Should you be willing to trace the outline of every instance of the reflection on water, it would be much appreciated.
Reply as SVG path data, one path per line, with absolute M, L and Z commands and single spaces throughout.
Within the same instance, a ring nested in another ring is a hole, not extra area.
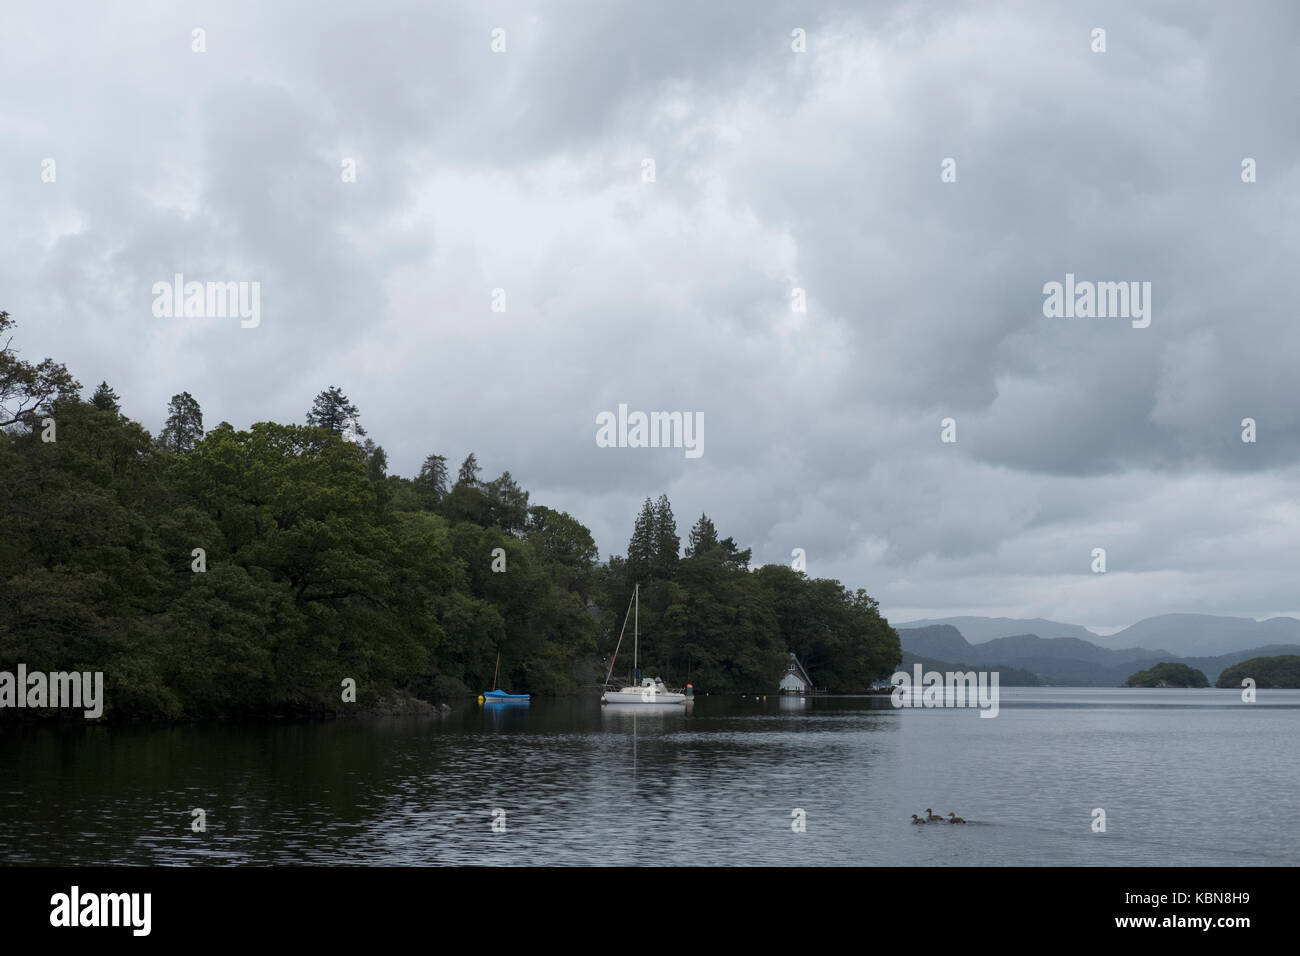
M 1300 800 L 1295 787 L 1295 735 L 1300 719 L 1300 691 L 1260 691 L 1257 703 L 1243 704 L 1237 691 L 1003 688 L 999 717 L 979 720 L 978 710 L 894 709 L 886 698 L 698 697 L 692 706 L 604 705 L 593 698 L 460 708 L 446 717 L 164 727 L 22 727 L 0 722 L 0 860 L 10 863 L 689 864 L 1205 864 L 1300 863 Z M 965 817 L 966 827 L 907 822 L 926 808 Z M 191 809 L 206 810 L 207 833 L 191 832 Z M 1107 832 L 1091 832 L 1092 809 L 1106 809 Z M 794 808 L 805 810 L 807 831 L 795 834 L 789 825 Z M 506 833 L 491 832 L 495 808 L 506 810 Z

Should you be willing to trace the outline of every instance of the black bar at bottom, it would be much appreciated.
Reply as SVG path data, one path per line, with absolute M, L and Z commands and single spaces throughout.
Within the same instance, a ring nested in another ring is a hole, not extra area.
M 729 944 L 805 939 L 910 945 L 960 929 L 960 939 L 1027 933 L 1049 940 L 1102 938 L 1185 942 L 1198 937 L 1222 946 L 1285 934 L 1291 920 L 1281 912 L 1294 871 L 1281 868 L 747 868 L 504 868 L 11 868 L 0 869 L 0 924 L 6 944 L 23 939 L 144 942 L 215 944 L 259 940 L 269 931 L 277 939 L 334 946 L 352 940 L 374 943 L 392 934 L 444 948 L 465 932 L 471 945 L 491 947 L 549 945 L 602 946 L 628 935 L 655 949 L 721 933 Z M 117 920 L 118 926 L 79 925 Z

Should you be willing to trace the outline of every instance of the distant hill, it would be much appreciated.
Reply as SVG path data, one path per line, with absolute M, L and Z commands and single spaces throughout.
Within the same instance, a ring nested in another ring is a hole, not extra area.
M 1185 657 L 1176 659 L 1204 672 L 1211 682 L 1216 682 L 1226 670 L 1243 663 L 1264 658 L 1278 658 L 1279 656 L 1300 655 L 1300 645 L 1269 645 L 1211 657 Z
M 1123 683 L 1123 687 L 1150 687 L 1205 688 L 1211 686 L 1204 673 L 1185 664 L 1173 662 L 1162 662 L 1147 670 L 1140 671 L 1132 675 Z
M 977 656 L 972 645 L 956 627 L 944 624 L 915 628 L 904 631 L 901 626 L 894 626 L 899 633 L 901 646 L 904 652 L 909 652 L 919 656 L 949 661 L 962 660 L 974 660 Z
M 914 664 L 920 663 L 925 671 L 948 672 L 967 672 L 972 670 L 999 671 L 998 683 L 1000 687 L 1025 686 L 1043 686 L 1046 682 L 1033 673 L 1022 669 L 1000 665 L 974 665 L 950 662 L 927 657 L 922 657 L 905 651 L 902 656 L 902 661 L 897 669 L 911 674 Z
M 1231 666 L 1223 671 L 1216 681 L 1216 686 L 1223 688 L 1241 688 L 1243 678 L 1252 678 L 1257 688 L 1300 688 L 1300 655 L 1281 655 L 1270 657 L 1256 657 Z
M 1073 638 L 1106 650 L 1141 650 L 1164 659 L 1237 655 L 1249 650 L 1273 646 L 1300 646 L 1300 618 L 1280 617 L 1259 621 L 1249 618 L 1191 614 L 1168 614 L 1147 618 L 1104 638 L 1081 626 L 1042 619 L 995 618 L 971 616 L 920 620 L 892 624 L 901 634 L 945 626 L 955 628 L 968 643 L 979 645 L 1006 638 L 1032 636 L 1044 639 Z
M 902 649 L 917 656 L 946 661 L 964 661 L 983 669 L 1001 666 L 1028 671 L 1047 684 L 1074 686 L 1116 686 L 1140 667 L 1148 667 L 1172 657 L 1168 652 L 1137 649 L 1108 649 L 1074 637 L 1046 638 L 1024 633 L 972 645 L 954 626 L 942 624 L 898 630 Z
M 1145 619 L 1106 638 L 1097 639 L 1105 646 L 1164 648 L 1180 656 L 1216 656 L 1271 644 L 1300 645 L 1300 619 L 1281 617 L 1258 621 L 1249 618 L 1223 617 L 1195 614 L 1168 614 Z
M 1013 668 L 1029 672 L 1046 684 L 1066 686 L 1118 686 L 1137 670 L 1148 669 L 1162 662 L 1183 663 L 1206 674 L 1211 683 L 1227 668 L 1248 658 L 1300 654 L 1300 645 L 1269 645 L 1218 655 L 1198 657 L 1181 657 L 1163 648 L 1106 647 L 1075 638 L 1044 638 L 1030 634 L 1015 635 L 972 645 L 953 625 L 940 624 L 898 630 L 904 653 L 940 662 L 963 662 L 978 669 Z
M 972 616 L 960 616 L 940 619 L 927 619 L 901 623 L 891 622 L 895 630 L 922 628 L 943 625 L 954 627 L 969 641 L 977 644 L 1008 636 L 1031 634 L 1046 638 L 1061 637 L 1072 637 L 1084 640 L 1098 640 L 1099 636 L 1085 627 L 1037 618 L 1031 619 L 995 618 Z
M 1082 660 L 1108 664 L 1149 659 L 1154 655 L 1163 655 L 1166 659 L 1174 655 L 1163 649 L 1152 650 L 1136 647 L 1107 648 L 1094 642 L 1071 637 L 1046 638 L 1032 634 L 1022 634 L 998 639 L 979 645 L 984 655 L 994 655 L 1004 658 L 1023 659 L 1032 657 L 1053 660 Z

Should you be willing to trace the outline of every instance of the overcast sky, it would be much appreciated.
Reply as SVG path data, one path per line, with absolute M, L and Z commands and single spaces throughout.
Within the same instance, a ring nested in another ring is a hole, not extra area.
M 623 553 L 642 499 L 668 493 L 684 535 L 702 510 L 766 564 L 805 549 L 808 572 L 867 589 L 891 620 L 966 614 L 1049 617 L 1109 630 L 1173 610 L 1259 617 L 1300 613 L 1300 415 L 1295 277 L 1300 249 L 1300 7 L 1290 3 L 909 4 L 737 2 L 167 3 L 8 4 L 0 20 L 0 244 L 0 307 L 15 316 L 23 357 L 63 360 L 88 390 L 107 378 L 129 414 L 157 432 L 170 395 L 187 389 L 201 402 L 206 423 L 301 422 L 318 390 L 341 385 L 397 474 L 413 475 L 427 453 L 447 454 L 453 469 L 472 449 L 490 478 L 508 468 L 537 502 L 571 512 L 593 530 L 602 554 Z M 238 318 L 155 318 L 152 287 L 178 273 L 190 280 L 260 282 L 260 325 L 243 329 Z M 597 447 L 596 415 L 619 407 L 704 414 L 704 451 Z M 1151 325 L 1136 329 L 1127 318 L 1045 318 L 1043 285 L 1076 280 L 1151 282 Z M 1257 420 L 1257 442 L 1241 441 L 1244 417 Z M 941 442 L 941 419 L 952 417 L 957 441 Z M 1091 571 L 1097 547 L 1106 548 L 1106 574 Z M 793 311 L 793 289 L 806 289 L 807 312 Z M 955 159 L 956 182 L 940 181 L 945 158 Z M 493 289 L 505 289 L 505 312 L 492 311 Z

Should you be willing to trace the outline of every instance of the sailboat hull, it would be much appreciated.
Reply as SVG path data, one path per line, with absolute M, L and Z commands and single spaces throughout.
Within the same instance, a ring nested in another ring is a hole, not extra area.
M 684 694 L 643 692 L 636 689 L 617 692 L 607 692 L 602 696 L 602 701 L 609 704 L 666 705 L 683 704 L 687 699 Z
M 484 692 L 480 697 L 480 702 L 526 702 L 530 700 L 530 694 L 524 694 L 520 695 L 514 694 L 509 694 L 499 690 Z

